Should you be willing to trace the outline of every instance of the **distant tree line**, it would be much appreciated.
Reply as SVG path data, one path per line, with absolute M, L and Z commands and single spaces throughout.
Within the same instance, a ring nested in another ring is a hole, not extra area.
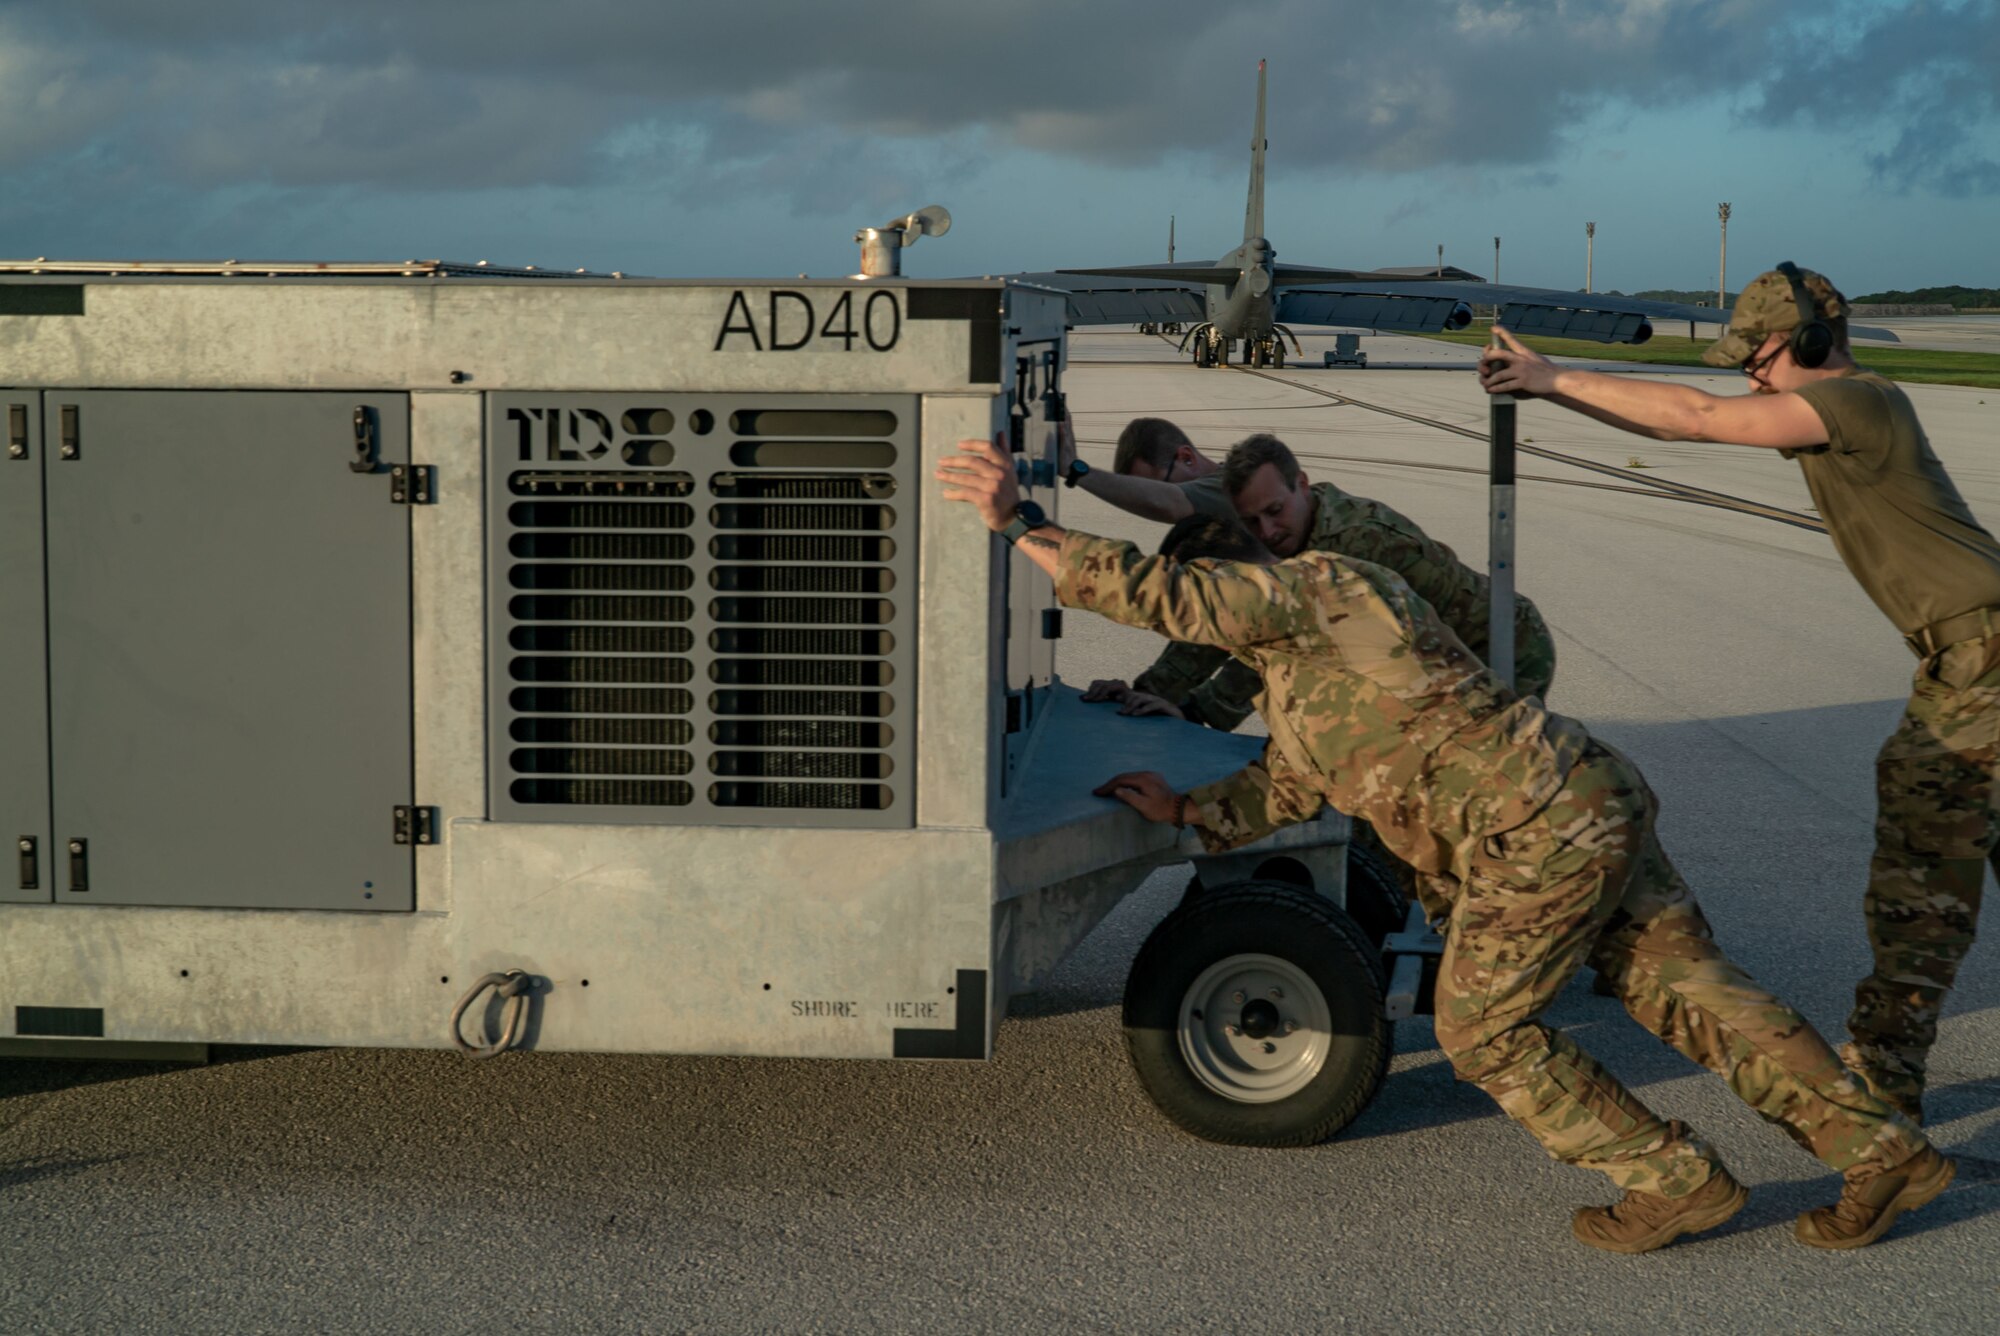
M 1956 285 L 1951 285 L 1908 291 L 1892 290 L 1852 298 L 1858 304 L 1945 304 L 1957 309 L 2000 307 L 2000 289 L 1982 289 Z
M 1948 305 L 1959 310 L 2000 308 L 2000 289 L 1950 285 L 1909 291 L 1893 290 L 1851 297 L 1855 304 L 1911 305 Z M 1692 305 L 1715 305 L 1716 297 L 1714 290 L 1682 290 L 1656 289 L 1627 294 L 1612 288 L 1601 294 Z M 1738 294 L 1730 292 L 1725 299 L 1724 305 L 1732 305 Z
M 1716 304 L 1716 290 L 1677 290 L 1655 289 L 1628 294 L 1615 290 L 1609 290 L 1603 295 L 1618 296 L 1629 296 L 1635 299 L 1675 303 L 1689 305 L 1707 305 L 1712 306 Z M 1724 304 L 1733 304 L 1736 294 L 1732 293 L 1727 296 Z

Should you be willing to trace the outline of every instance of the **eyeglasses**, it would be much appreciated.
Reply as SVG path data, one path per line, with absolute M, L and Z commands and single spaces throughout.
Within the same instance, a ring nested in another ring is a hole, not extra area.
M 1178 463 L 1178 456 L 1170 456 L 1168 469 L 1161 479 L 1162 483 L 1171 483 L 1174 470 Z
M 1739 369 L 1745 375 L 1754 378 L 1768 368 L 1784 350 L 1787 345 L 1783 342 L 1778 342 L 1770 352 L 1760 357 L 1753 354 L 1742 363 Z

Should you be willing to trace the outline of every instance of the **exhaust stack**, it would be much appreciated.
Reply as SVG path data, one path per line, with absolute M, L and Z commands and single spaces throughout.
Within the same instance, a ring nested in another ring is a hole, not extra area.
M 951 215 L 942 205 L 928 206 L 878 227 L 859 229 L 853 238 L 861 247 L 861 271 L 855 278 L 891 278 L 900 276 L 900 251 L 913 244 L 921 235 L 942 236 L 951 227 Z

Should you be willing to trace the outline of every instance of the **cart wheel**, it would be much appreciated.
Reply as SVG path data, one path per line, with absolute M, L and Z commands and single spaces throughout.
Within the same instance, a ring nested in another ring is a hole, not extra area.
M 1273 1147 L 1306 1146 L 1329 1138 L 1353 1120 L 1374 1096 L 1386 1071 L 1391 1049 L 1378 954 L 1349 917 L 1322 896 L 1280 883 L 1255 880 L 1217 889 L 1185 903 L 1155 929 L 1138 953 L 1125 992 L 1124 1020 L 1131 1061 L 1151 1099 L 1173 1122 L 1199 1137 L 1226 1144 Z
M 1368 843 L 1353 842 L 1348 845 L 1347 866 L 1346 912 L 1377 949 L 1390 933 L 1401 931 L 1407 920 L 1409 901 L 1401 879 L 1387 854 Z

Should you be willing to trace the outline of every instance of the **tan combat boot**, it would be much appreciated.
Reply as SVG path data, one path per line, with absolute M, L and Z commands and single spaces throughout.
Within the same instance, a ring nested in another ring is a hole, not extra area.
M 1676 1198 L 1634 1190 L 1626 1192 L 1619 1202 L 1609 1206 L 1577 1208 L 1573 1217 L 1573 1233 L 1582 1242 L 1601 1249 L 1628 1254 L 1644 1253 L 1664 1246 L 1680 1236 L 1711 1229 L 1729 1220 L 1747 1203 L 1749 1192 L 1725 1169 L 1718 1165 L 1710 1179 L 1695 1191 Z
M 1885 1078 L 1886 1074 L 1870 1062 L 1856 1043 L 1850 1040 L 1837 1048 L 1838 1055 L 1845 1066 L 1860 1079 L 1870 1094 L 1897 1111 L 1914 1124 L 1923 1126 L 1922 1094 L 1900 1094 Z
M 1794 1234 L 1800 1241 L 1819 1248 L 1848 1249 L 1865 1246 L 1884 1234 L 1902 1213 L 1928 1204 L 1948 1187 L 1955 1174 L 1955 1163 L 1928 1145 L 1916 1155 L 1887 1171 L 1865 1165 L 1848 1171 L 1844 1190 L 1837 1204 L 1798 1215 Z

